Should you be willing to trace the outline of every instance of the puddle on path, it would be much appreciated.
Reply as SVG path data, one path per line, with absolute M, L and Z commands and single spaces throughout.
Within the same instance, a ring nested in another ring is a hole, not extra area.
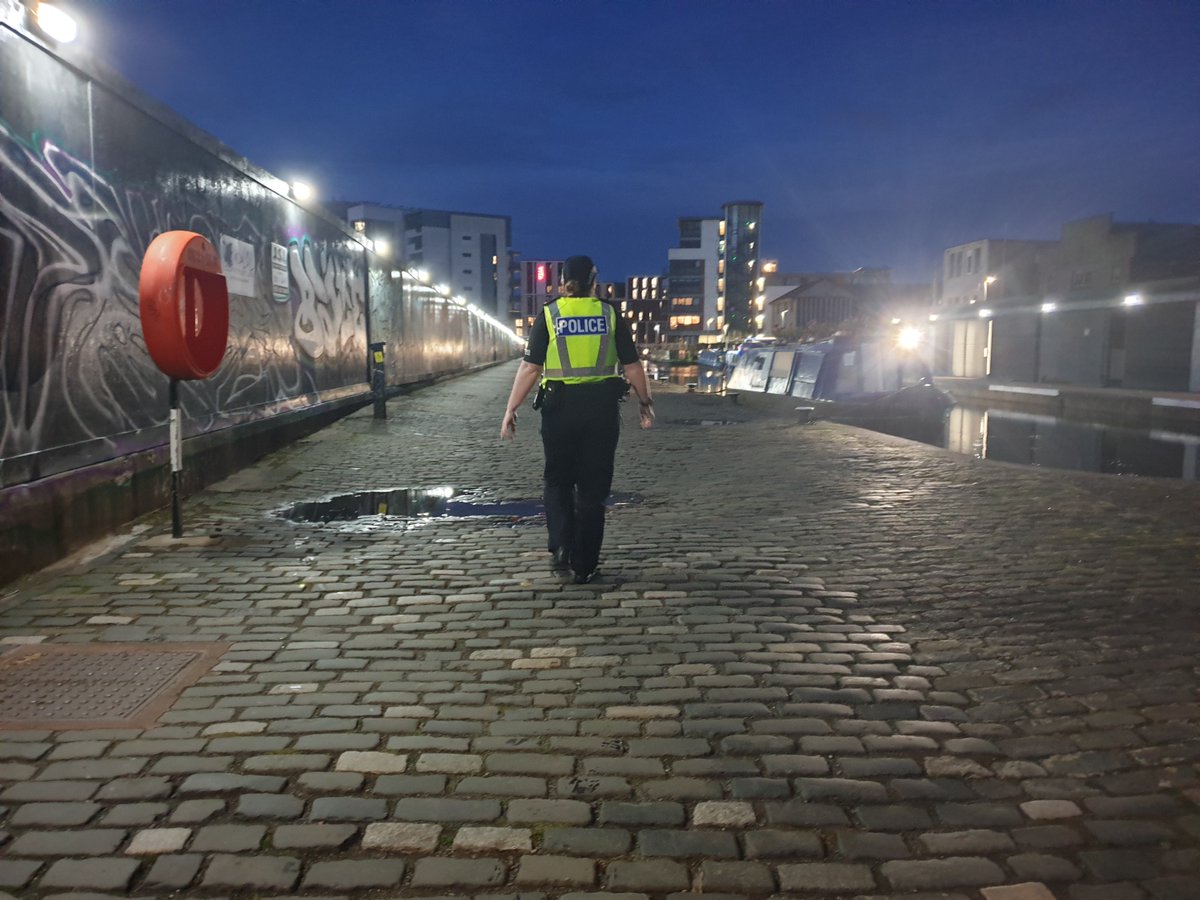
M 516 522 L 541 518 L 545 512 L 541 500 L 487 501 L 481 494 L 472 492 L 456 492 L 451 486 L 424 489 L 400 488 L 344 494 L 318 500 L 300 502 L 276 511 L 275 515 L 294 522 L 334 523 L 355 522 L 366 519 L 377 525 L 388 523 L 412 524 L 416 522 L 436 520 L 493 518 Z M 644 498 L 632 493 L 613 493 L 606 504 L 610 508 L 640 504 Z

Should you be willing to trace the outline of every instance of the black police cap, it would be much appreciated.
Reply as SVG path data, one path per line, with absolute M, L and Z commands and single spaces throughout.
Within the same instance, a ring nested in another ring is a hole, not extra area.
M 597 271 L 594 263 L 590 257 L 583 255 L 578 255 L 567 258 L 563 264 L 562 275 L 564 281 L 576 281 L 585 285 L 591 284 L 597 275 Z

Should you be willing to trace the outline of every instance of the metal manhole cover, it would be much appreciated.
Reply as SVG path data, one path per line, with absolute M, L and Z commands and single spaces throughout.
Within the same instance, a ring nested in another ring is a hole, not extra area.
M 182 689 L 193 683 L 218 661 L 228 645 L 221 643 L 182 643 L 162 645 L 128 644 L 49 645 L 43 644 L 24 646 L 0 655 L 0 730 L 111 728 L 148 726 L 167 710 Z

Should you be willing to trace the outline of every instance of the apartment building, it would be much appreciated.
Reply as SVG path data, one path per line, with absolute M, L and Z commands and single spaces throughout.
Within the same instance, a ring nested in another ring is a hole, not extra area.
M 398 267 L 424 270 L 431 284 L 444 286 L 451 294 L 460 296 L 501 320 L 508 320 L 512 314 L 513 288 L 510 217 L 474 213 L 397 207 L 367 203 L 345 204 L 344 214 L 349 225 L 375 243 L 377 251 L 392 255 Z

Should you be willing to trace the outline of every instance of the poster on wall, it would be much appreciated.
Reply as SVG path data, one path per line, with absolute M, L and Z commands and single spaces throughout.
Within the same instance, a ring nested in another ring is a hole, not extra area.
M 287 248 L 276 243 L 271 243 L 272 294 L 274 301 L 278 303 L 288 302 L 289 294 L 288 267 L 288 253 Z
M 221 261 L 229 293 L 250 297 L 255 296 L 255 253 L 253 245 L 228 235 L 221 234 Z

